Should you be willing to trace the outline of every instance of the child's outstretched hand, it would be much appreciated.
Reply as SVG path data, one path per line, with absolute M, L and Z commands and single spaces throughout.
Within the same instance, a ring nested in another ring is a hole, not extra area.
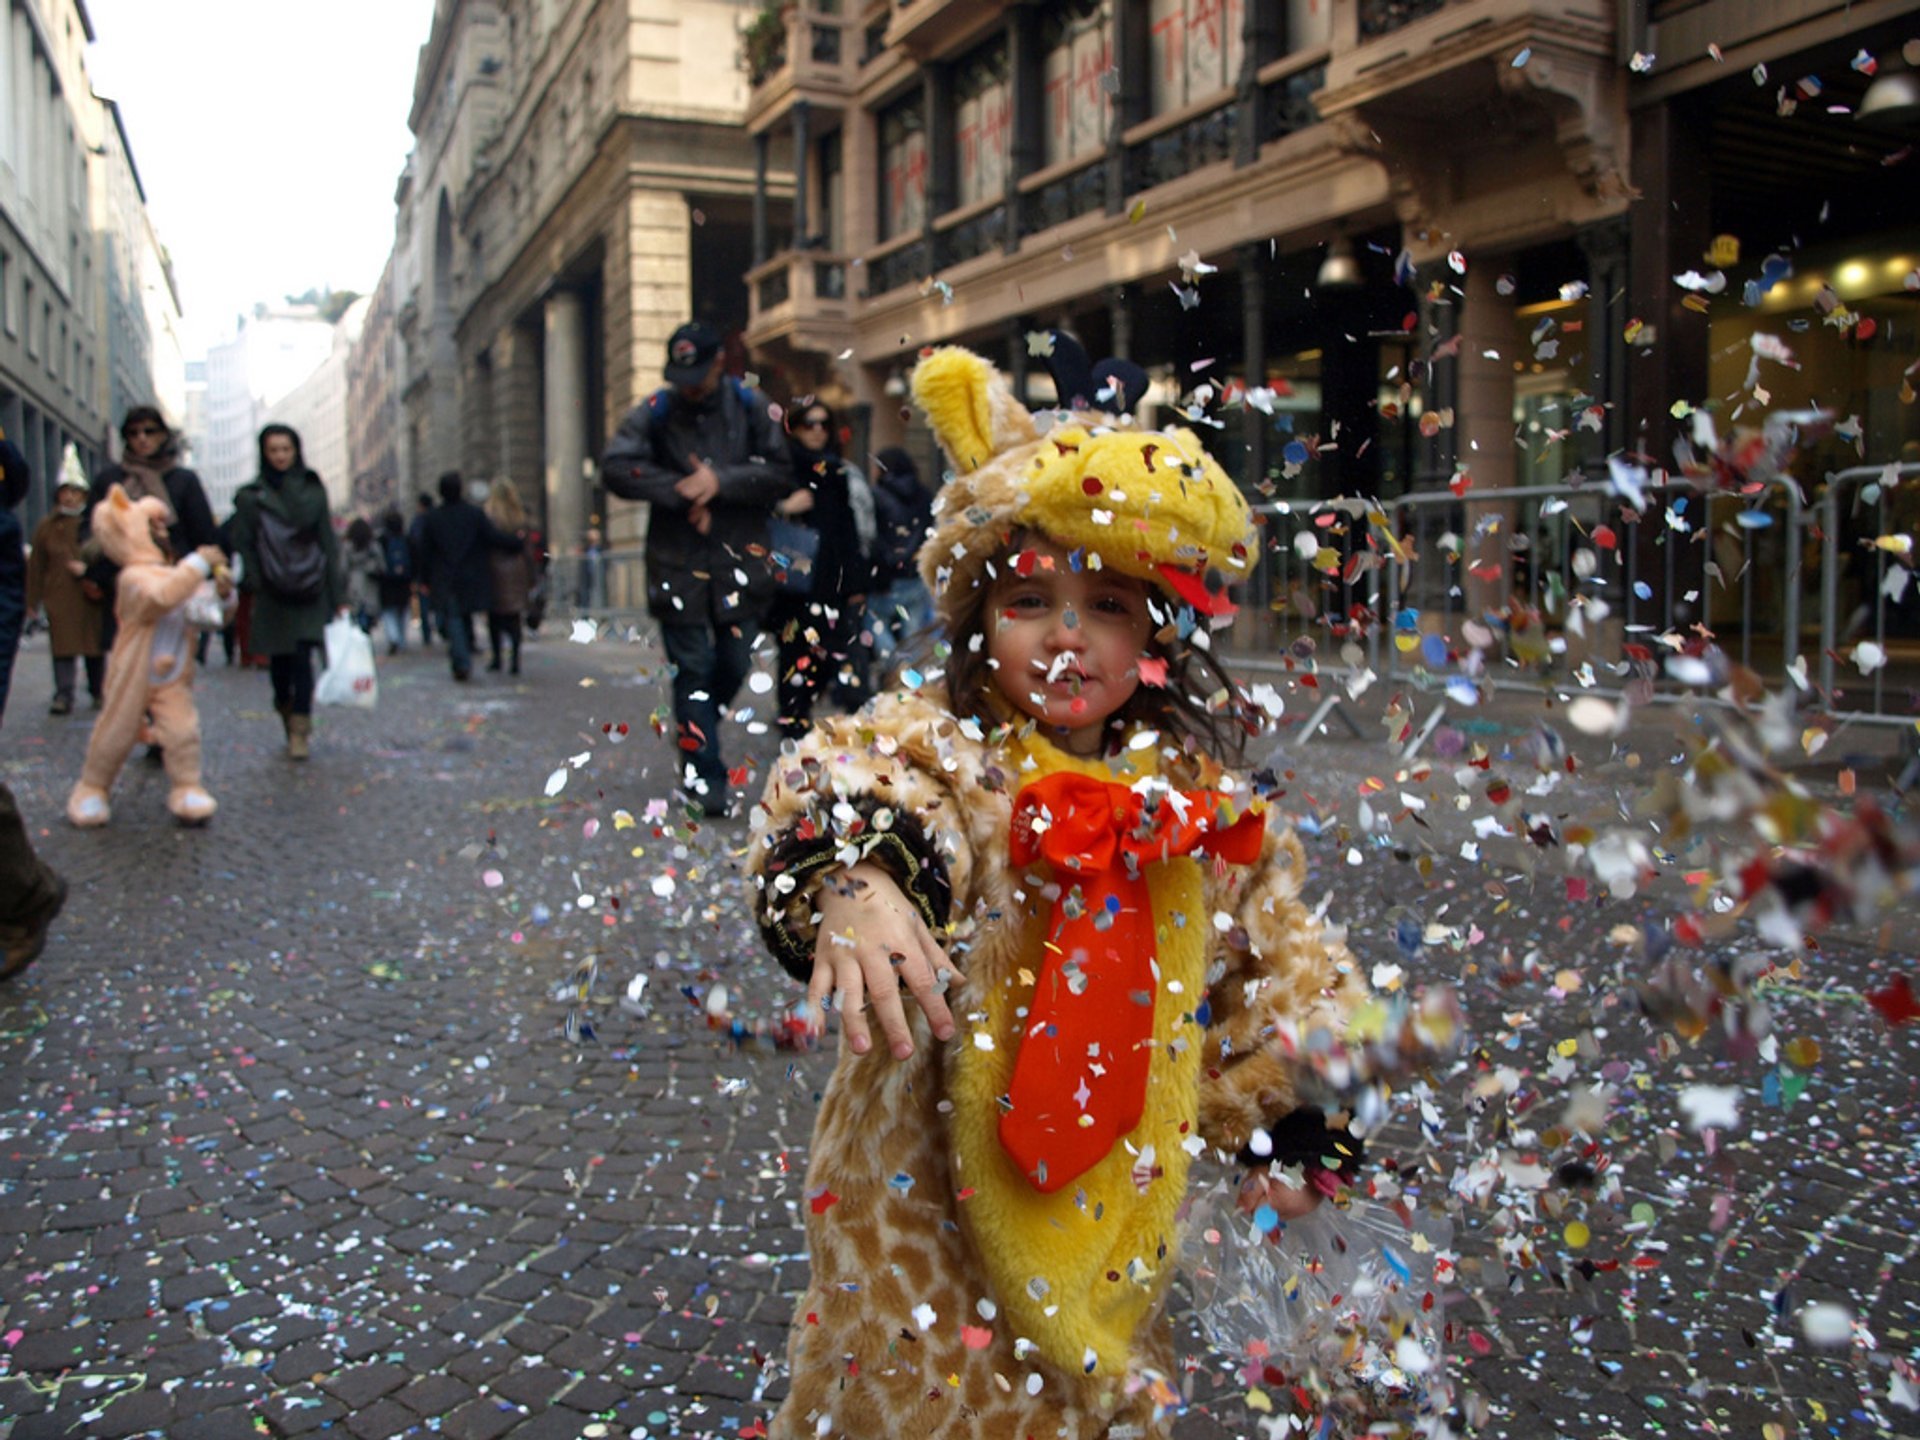
M 1250 1214 L 1266 1204 L 1283 1220 L 1299 1219 L 1313 1211 L 1323 1198 L 1310 1173 L 1305 1184 L 1296 1187 L 1262 1170 L 1249 1173 L 1242 1182 L 1238 1197 L 1239 1209 Z
M 903 985 L 925 1012 L 936 1038 L 949 1040 L 957 1028 L 943 996 L 948 982 L 965 978 L 938 944 L 922 918 L 889 873 L 878 865 L 864 861 L 828 877 L 816 901 L 820 915 L 812 976 L 808 988 L 808 1011 L 815 1028 L 824 1029 L 824 1002 L 832 995 L 854 1053 L 866 1054 L 872 1043 L 864 1007 L 869 996 L 891 1051 L 897 1060 L 912 1056 L 913 1044 L 901 993 Z

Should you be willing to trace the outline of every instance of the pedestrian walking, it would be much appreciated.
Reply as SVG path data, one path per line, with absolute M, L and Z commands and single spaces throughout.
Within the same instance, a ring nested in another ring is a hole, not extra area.
M 411 554 L 411 567 L 423 647 L 431 647 L 434 636 L 434 605 L 426 583 L 426 572 L 423 562 L 423 550 L 426 522 L 434 507 L 433 497 L 423 491 L 417 498 L 416 511 L 407 533 Z
M 856 708 L 863 698 L 861 633 L 872 572 L 856 513 L 855 486 L 867 483 L 841 455 L 837 421 L 830 407 L 816 399 L 804 399 L 792 409 L 790 452 L 796 488 L 775 505 L 775 513 L 806 528 L 815 552 L 805 569 L 798 557 L 787 557 L 786 578 L 771 604 L 766 627 L 778 638 L 779 727 L 783 735 L 796 738 L 810 728 L 815 701 L 829 686 L 852 701 L 846 708 Z
M 103 626 L 102 604 L 89 596 L 85 582 L 87 567 L 81 558 L 80 530 L 87 513 L 88 483 L 82 475 L 65 476 L 56 490 L 55 507 L 34 530 L 26 575 L 26 612 L 45 610 L 55 686 L 48 713 L 67 716 L 73 710 L 77 660 L 83 665 L 91 707 L 100 708 L 105 661 L 100 643 Z
M 363 633 L 370 633 L 375 617 L 380 611 L 380 579 L 383 563 L 371 523 L 363 516 L 356 515 L 348 524 L 342 549 L 342 564 L 345 584 L 344 599 L 350 616 Z
M 270 424 L 259 433 L 259 475 L 236 493 L 232 540 L 241 564 L 241 587 L 253 600 L 249 643 L 254 652 L 267 655 L 275 709 L 282 718 L 288 760 L 305 761 L 310 755 L 314 682 L 313 662 L 329 618 L 345 611 L 339 550 L 324 483 L 305 465 L 298 434 L 286 425 Z
M 576 605 L 582 611 L 606 607 L 605 552 L 602 533 L 598 527 L 588 526 L 577 549 L 579 571 L 576 582 Z
M 101 602 L 103 617 L 102 650 L 109 653 L 113 642 L 116 572 L 92 539 L 92 513 L 116 483 L 122 486 L 133 501 L 154 495 L 168 507 L 166 550 L 175 561 L 219 539 L 201 478 L 179 462 L 180 438 L 155 405 L 135 405 L 128 410 L 121 426 L 122 451 L 120 460 L 103 467 L 92 479 L 81 537 L 83 557 L 88 564 L 89 593 Z
M 647 603 L 672 669 L 676 741 L 684 758 L 682 795 L 690 809 L 715 819 L 732 813 L 732 801 L 720 737 L 721 720 L 752 667 L 752 650 L 774 593 L 774 577 L 765 557 L 771 508 L 795 487 L 786 442 L 764 395 L 725 373 L 721 336 L 706 324 L 691 322 L 674 331 L 667 347 L 666 385 L 625 416 L 601 463 L 602 478 L 615 496 L 651 503 L 646 549 Z
M 382 517 L 379 547 L 381 566 L 378 584 L 378 600 L 388 656 L 396 655 L 404 648 L 407 616 L 414 588 L 412 548 L 406 535 L 404 521 L 397 508 L 389 508 Z
M 523 624 L 538 576 L 526 513 L 516 486 L 503 476 L 493 480 L 484 509 L 488 519 L 497 529 L 518 539 L 518 550 L 494 550 L 489 553 L 491 593 L 488 609 L 488 632 L 491 655 L 488 671 L 501 671 L 504 643 L 510 650 L 510 674 L 519 675 Z
M 913 388 L 958 472 L 920 559 L 949 655 L 943 678 L 877 698 L 859 717 L 825 721 L 774 770 L 750 864 L 765 893 L 762 924 L 772 952 L 807 988 L 814 1018 L 830 997 L 842 1020 L 841 1051 L 816 1115 L 804 1210 L 811 1274 L 789 1335 L 790 1394 L 769 1428 L 771 1440 L 820 1435 L 1100 1437 L 1165 1433 L 1143 1372 L 1175 1373 L 1165 1309 L 1196 1140 L 1262 1170 L 1267 1159 L 1305 1167 L 1305 1187 L 1251 1187 L 1280 1216 L 1304 1214 L 1334 1182 L 1322 1164 L 1358 1143 L 1296 1098 L 1279 1031 L 1340 1030 L 1357 988 L 1354 960 L 1299 898 L 1306 862 L 1300 843 L 1221 763 L 1237 759 L 1244 730 L 1205 700 L 1224 680 L 1211 654 L 1179 639 L 1230 607 L 1208 578 L 1257 552 L 1258 537 L 1241 494 L 1188 431 L 1139 432 L 1086 412 L 1042 435 L 988 363 L 950 348 L 921 361 Z M 965 971 L 942 947 L 950 921 L 966 929 Z M 870 1008 L 891 1054 L 871 1054 Z M 970 1043 L 952 1041 L 964 1014 Z
M 922 485 L 912 456 L 901 447 L 886 447 L 875 454 L 873 486 L 877 515 L 877 536 L 868 625 L 875 653 L 883 661 L 892 657 L 908 638 L 924 630 L 932 621 L 931 599 L 916 567 L 916 556 L 932 524 L 932 494 Z
M 14 665 L 25 624 L 27 580 L 22 527 L 15 510 L 32 486 L 31 470 L 22 451 L 0 435 L 0 716 L 4 715 Z
M 458 472 L 446 472 L 438 482 L 440 502 L 427 516 L 421 546 L 421 570 L 434 601 L 438 622 L 448 641 L 451 672 L 456 681 L 465 682 L 470 677 L 474 642 L 473 614 L 491 609 L 492 589 L 491 551 L 524 552 L 524 538 L 503 531 L 489 520 L 484 510 L 464 497 L 464 481 Z

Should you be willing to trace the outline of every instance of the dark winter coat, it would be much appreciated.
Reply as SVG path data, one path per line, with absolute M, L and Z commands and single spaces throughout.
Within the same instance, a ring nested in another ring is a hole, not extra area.
M 883 588 L 916 572 L 916 555 L 932 526 L 932 499 L 912 473 L 877 467 L 873 487 L 876 512 L 877 532 L 875 563 L 875 588 Z
M 383 533 L 376 537 L 376 547 L 381 557 L 378 587 L 379 602 L 382 609 L 406 609 L 411 597 L 414 572 L 414 548 L 405 535 Z
M 0 438 L 0 714 L 4 713 L 15 659 L 24 628 L 26 576 L 22 526 L 14 510 L 31 488 L 31 471 L 23 453 L 10 441 Z
M 758 624 L 773 596 L 775 583 L 766 552 L 770 508 L 795 487 L 785 436 L 771 416 L 765 395 L 727 378 L 704 403 L 691 405 L 670 388 L 661 390 L 626 416 L 601 462 L 601 476 L 613 495 L 651 504 L 646 555 L 648 610 L 660 623 L 730 624 L 742 619 Z M 688 505 L 673 487 L 695 468 L 695 455 L 706 462 L 718 478 L 719 491 L 708 507 L 712 525 L 704 536 L 693 526 Z
M 849 596 L 864 595 L 872 584 L 872 566 L 861 546 L 851 498 L 851 478 L 847 461 L 831 451 L 812 451 L 795 443 L 791 449 L 796 487 L 811 490 L 815 500 L 810 509 L 792 519 L 818 532 L 821 541 L 812 566 L 812 585 L 807 597 L 808 603 L 842 604 Z
M 301 641 L 322 642 L 325 626 L 342 604 L 343 582 L 339 541 L 335 534 L 324 484 L 311 471 L 297 470 L 274 479 L 264 474 L 237 491 L 231 533 L 233 547 L 241 562 L 240 588 L 254 596 L 250 635 L 251 652 L 268 655 L 293 654 Z M 296 530 L 316 530 L 327 559 L 320 597 L 305 603 L 286 600 L 264 583 L 258 552 L 259 515 L 268 511 Z
M 27 613 L 44 606 L 48 622 L 51 652 L 55 657 L 100 656 L 104 603 L 88 598 L 83 586 L 84 576 L 74 574 L 69 563 L 80 560 L 80 530 L 85 514 L 63 514 L 56 510 L 44 517 L 34 532 L 27 568 Z
M 449 603 L 465 614 L 489 609 L 492 598 L 491 552 L 524 549 L 524 539 L 495 526 L 480 507 L 462 499 L 449 502 L 445 501 L 426 514 L 420 550 L 418 577 L 429 586 L 436 604 L 444 609 Z
M 4 713 L 16 656 L 23 632 L 24 618 L 25 565 L 22 544 L 22 527 L 18 518 L 11 509 L 0 509 L 0 714 Z
M 519 538 L 519 547 L 516 551 L 495 550 L 490 555 L 492 590 L 489 613 L 503 616 L 518 616 L 527 613 L 536 570 L 533 549 L 526 529 L 511 532 Z
M 172 559 L 180 560 L 202 545 L 219 543 L 218 531 L 201 481 L 196 472 L 173 463 L 168 457 L 156 456 L 153 468 L 159 469 L 166 498 L 175 518 L 168 531 Z M 120 464 L 108 464 L 92 478 L 80 535 L 82 546 L 91 539 L 91 517 L 94 506 L 103 501 L 114 484 L 128 485 L 128 470 Z M 105 597 L 115 594 L 118 567 L 97 554 L 89 563 L 88 579 L 100 587 Z M 128 486 L 131 498 L 141 498 Z

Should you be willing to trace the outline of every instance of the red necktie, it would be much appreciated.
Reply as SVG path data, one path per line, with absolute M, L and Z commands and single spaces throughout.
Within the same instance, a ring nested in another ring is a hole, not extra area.
M 1040 1192 L 1051 1193 L 1078 1178 L 1140 1123 L 1153 1051 L 1157 945 L 1146 868 L 1152 862 L 1200 852 L 1237 864 L 1251 863 L 1260 853 L 1265 816 L 1250 813 L 1222 827 L 1222 796 L 1210 790 L 1161 793 L 1152 809 L 1128 786 L 1060 771 L 1023 787 L 1015 802 L 1009 858 L 1018 867 L 1044 858 L 1061 890 L 1053 905 L 1045 954 L 1008 1087 L 1011 1107 L 999 1116 L 1000 1143 Z M 1194 915 L 1188 924 L 1207 924 L 1208 916 Z

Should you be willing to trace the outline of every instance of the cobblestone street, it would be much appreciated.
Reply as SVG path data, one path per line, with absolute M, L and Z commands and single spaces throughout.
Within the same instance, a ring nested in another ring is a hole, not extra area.
M 197 683 L 217 818 L 205 831 L 181 831 L 165 813 L 162 772 L 134 759 L 105 833 L 72 832 L 59 812 L 88 736 L 88 716 L 48 717 L 45 642 L 28 645 L 16 673 L 3 766 L 37 843 L 73 886 L 48 951 L 0 1000 L 0 1440 L 76 1434 L 201 1440 L 324 1432 L 362 1437 L 753 1436 L 782 1395 L 786 1324 L 804 1273 L 798 1216 L 813 1097 L 829 1058 L 730 1038 L 709 1012 L 729 1012 L 747 1032 L 776 1021 L 795 990 L 758 946 L 739 869 L 744 823 L 688 829 L 668 806 L 670 752 L 649 721 L 665 698 L 652 649 L 613 638 L 576 646 L 550 630 L 528 650 L 525 677 L 451 684 L 440 651 L 383 660 L 377 711 L 322 714 L 310 764 L 284 761 L 265 674 L 214 666 Z M 1458 859 L 1467 819 L 1430 809 L 1435 865 L 1427 876 L 1350 829 L 1362 780 L 1377 773 L 1389 791 L 1450 791 L 1444 776 L 1402 781 L 1379 748 L 1343 740 L 1305 750 L 1286 806 L 1311 817 L 1312 896 L 1328 890 L 1364 961 L 1460 984 L 1477 1046 L 1428 1093 L 1445 1141 L 1422 1140 L 1412 1108 L 1373 1150 L 1434 1203 L 1474 1152 L 1461 1138 L 1507 1069 L 1505 1139 L 1561 1120 L 1565 1066 L 1613 1087 L 1613 1115 L 1589 1165 L 1622 1181 L 1620 1203 L 1549 1185 L 1537 1204 L 1469 1208 L 1451 1353 L 1465 1386 L 1485 1398 L 1487 1436 L 1912 1436 L 1920 1417 L 1891 1398 L 1890 1356 L 1917 1355 L 1920 1119 L 1914 1027 L 1890 1030 L 1859 998 L 1913 961 L 1908 937 L 1829 938 L 1771 998 L 1776 1036 L 1818 1038 L 1818 1063 L 1731 1062 L 1712 1044 L 1663 1043 L 1633 1009 L 1617 931 L 1663 913 L 1655 901 L 1575 900 L 1559 875 Z M 1182 1440 L 1263 1433 L 1273 1385 L 1195 1356 Z M 1675 1096 L 1702 1083 L 1743 1089 L 1740 1123 L 1697 1134 Z M 1602 815 L 1634 777 L 1596 764 L 1543 808 Z M 1820 1299 L 1849 1308 L 1853 1338 L 1813 1349 L 1796 1316 Z M 590 1004 L 562 993 L 585 961 L 600 965 Z M 1647 746 L 1649 767 L 1671 762 L 1664 734 Z M 1563 1136 L 1528 1143 L 1552 1166 Z M 1523 731 L 1479 736 L 1498 754 Z M 1685 893 L 1676 858 L 1663 901 Z M 570 1009 L 592 1038 L 562 1034 Z

